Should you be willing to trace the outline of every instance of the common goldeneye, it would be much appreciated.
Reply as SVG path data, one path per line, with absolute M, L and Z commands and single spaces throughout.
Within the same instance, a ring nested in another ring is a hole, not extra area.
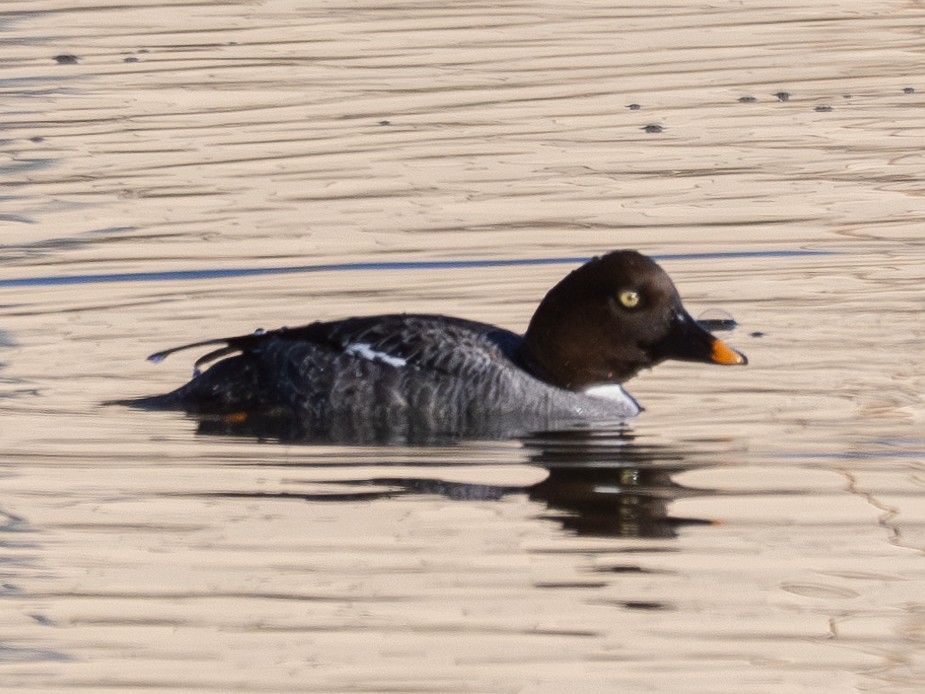
M 706 331 L 687 313 L 670 278 L 653 260 L 635 251 L 615 251 L 587 262 L 555 285 L 539 305 L 523 336 L 493 325 L 441 315 L 399 314 L 351 318 L 195 343 L 153 354 L 150 359 L 158 362 L 171 353 L 190 348 L 223 345 L 197 360 L 194 379 L 171 393 L 129 401 L 132 405 L 158 409 L 178 409 L 232 425 L 275 421 L 286 423 L 287 438 L 336 441 L 422 441 L 453 438 L 506 437 L 534 431 L 569 428 L 594 422 L 616 422 L 638 414 L 641 408 L 620 385 L 641 370 L 667 359 L 733 364 L 747 364 L 746 358 Z M 198 367 L 226 356 L 201 374 Z

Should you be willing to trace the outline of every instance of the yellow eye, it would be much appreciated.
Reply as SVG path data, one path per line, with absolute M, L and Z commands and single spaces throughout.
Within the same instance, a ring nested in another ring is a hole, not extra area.
M 619 302 L 623 307 L 631 309 L 635 308 L 639 305 L 641 298 L 639 292 L 632 290 L 621 290 L 618 295 Z

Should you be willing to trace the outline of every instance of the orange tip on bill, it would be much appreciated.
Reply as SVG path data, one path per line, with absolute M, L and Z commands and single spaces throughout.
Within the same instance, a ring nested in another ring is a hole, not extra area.
M 729 365 L 742 365 L 747 364 L 747 358 L 742 354 L 726 345 L 725 343 L 718 339 L 713 342 L 711 354 L 711 358 L 714 363 Z

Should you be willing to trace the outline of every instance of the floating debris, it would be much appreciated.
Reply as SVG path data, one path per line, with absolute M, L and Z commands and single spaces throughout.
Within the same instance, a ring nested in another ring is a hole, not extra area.
M 630 110 L 639 110 L 641 109 L 641 105 L 637 103 L 631 103 L 626 107 Z
M 77 64 L 79 60 L 76 55 L 70 54 L 61 54 L 54 56 L 54 60 L 59 64 Z
M 906 94 L 911 94 L 915 93 L 915 89 L 912 87 L 907 87 L 903 88 L 903 93 Z
M 739 325 L 731 315 L 723 309 L 713 308 L 715 309 L 709 309 L 700 314 L 696 321 L 704 329 L 712 332 L 719 331 L 727 331 L 732 330 Z
M 640 129 L 644 130 L 647 133 L 661 133 L 666 129 L 662 125 L 658 124 L 649 124 Z
M 781 102 L 786 102 L 790 100 L 791 94 L 787 92 L 782 91 L 772 94 Z
M 757 101 L 756 97 L 752 96 L 743 96 L 738 99 L 739 104 L 740 103 L 754 103 Z
M 832 106 L 828 105 L 817 105 L 814 109 L 814 111 L 819 112 L 830 112 L 834 110 Z

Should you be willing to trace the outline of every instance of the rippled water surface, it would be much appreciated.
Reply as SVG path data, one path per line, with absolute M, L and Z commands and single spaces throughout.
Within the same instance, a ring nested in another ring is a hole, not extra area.
M 654 692 L 728 694 L 920 692 L 925 675 L 925 356 L 922 315 L 925 253 L 922 5 L 908 2 L 732 3 L 496 2 L 68 2 L 9 0 L 0 5 L 0 627 L 0 689 L 21 692 Z M 725 339 L 750 356 L 747 369 L 665 363 L 628 384 L 647 410 L 627 429 L 418 448 L 293 445 L 201 433 L 185 416 L 102 406 L 106 400 L 165 391 L 188 378 L 193 354 L 150 365 L 147 354 L 184 342 L 349 315 L 402 311 L 450 313 L 522 330 L 544 292 L 585 257 L 626 246 L 660 258 L 694 315 L 722 308 L 740 323 Z

